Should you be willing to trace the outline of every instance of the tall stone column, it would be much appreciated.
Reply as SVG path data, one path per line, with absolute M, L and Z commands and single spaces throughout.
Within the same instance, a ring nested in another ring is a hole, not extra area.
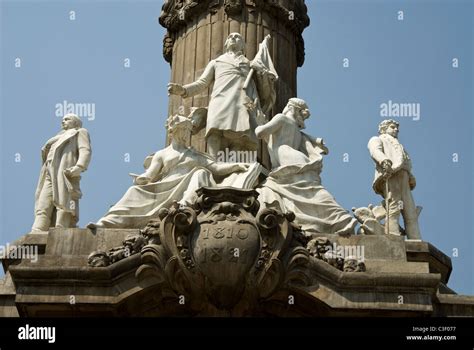
M 259 44 L 268 33 L 273 38 L 270 50 L 279 78 L 277 85 L 277 99 L 271 117 L 282 110 L 288 99 L 297 95 L 297 68 L 304 64 L 304 43 L 301 32 L 310 24 L 304 0 L 165 0 L 159 22 L 167 29 L 163 50 L 164 57 L 171 65 L 171 82 L 187 84 L 197 79 L 202 73 L 208 62 L 222 54 L 226 37 L 233 32 L 240 32 L 246 43 L 246 55 L 251 61 L 257 53 Z M 169 114 L 178 113 L 180 106 L 184 106 L 186 115 L 191 107 L 207 107 L 212 86 L 208 90 L 192 98 L 184 99 L 178 96 L 170 96 L 169 105 Z M 204 131 L 194 137 L 191 144 L 199 150 L 205 151 Z

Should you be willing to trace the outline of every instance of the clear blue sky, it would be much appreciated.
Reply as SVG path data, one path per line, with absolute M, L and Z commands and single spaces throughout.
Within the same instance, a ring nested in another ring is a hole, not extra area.
M 305 32 L 306 63 L 298 72 L 298 96 L 306 99 L 312 112 L 306 132 L 324 138 L 330 150 L 324 164 L 323 183 L 345 208 L 379 203 L 381 199 L 372 192 L 373 165 L 366 148 L 367 140 L 376 133 L 380 117 L 380 104 L 388 101 L 421 104 L 421 119 L 397 118 L 401 122 L 400 139 L 411 155 L 418 184 L 414 192 L 415 201 L 424 208 L 420 218 L 422 237 L 452 258 L 454 268 L 449 285 L 460 294 L 474 294 L 473 193 L 473 29 L 473 1 L 446 0 L 442 1 L 312 1 L 308 2 L 311 25 Z M 83 120 L 91 135 L 93 150 L 92 162 L 81 183 L 84 196 L 80 203 L 82 226 L 101 217 L 113 203 L 119 199 L 131 183 L 128 172 L 141 172 L 144 157 L 164 146 L 167 103 L 166 85 L 170 75 L 169 65 L 161 57 L 164 30 L 157 21 L 163 1 L 1 1 L 1 107 L 0 244 L 13 241 L 30 230 L 33 219 L 34 195 L 40 168 L 40 150 L 45 141 L 59 130 L 61 119 L 55 116 L 55 104 L 65 101 L 95 104 L 95 120 Z M 452 58 L 459 58 L 459 68 L 452 68 Z M 397 20 L 399 9 L 404 11 L 404 21 Z M 21 58 L 21 68 L 15 68 L 15 58 Z M 349 68 L 343 68 L 343 58 L 349 58 Z M 125 58 L 130 58 L 130 68 L 123 67 Z M 70 21 L 70 11 L 75 11 L 76 20 Z M 349 154 L 349 162 L 343 162 L 344 153 Z M 453 162 L 453 153 L 458 154 L 458 162 Z M 459 256 L 452 256 L 456 248 Z

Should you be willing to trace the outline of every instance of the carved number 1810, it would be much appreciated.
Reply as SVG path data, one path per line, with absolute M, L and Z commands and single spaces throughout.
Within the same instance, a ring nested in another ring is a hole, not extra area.
M 219 227 L 213 228 L 210 233 L 209 228 L 205 227 L 202 232 L 202 239 L 209 239 L 209 235 L 216 239 L 224 239 L 222 238 L 232 239 L 234 235 L 238 238 L 242 240 L 247 239 L 249 235 L 247 229 L 240 227 L 241 228 L 225 227 Z

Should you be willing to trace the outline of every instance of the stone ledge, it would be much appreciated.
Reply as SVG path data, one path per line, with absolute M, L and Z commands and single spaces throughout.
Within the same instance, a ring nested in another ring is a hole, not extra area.
M 115 310 L 118 316 L 122 303 L 134 305 L 144 296 L 163 293 L 159 284 L 136 281 L 135 272 L 140 262 L 140 256 L 136 254 L 110 266 L 101 268 L 63 266 L 59 267 L 49 266 L 12 266 L 11 272 L 17 286 L 16 302 L 19 307 L 20 315 L 28 316 L 44 314 L 49 309 L 44 307 L 48 305 L 60 315 L 67 315 L 71 310 L 69 303 L 69 295 L 75 295 L 74 313 L 80 313 L 81 308 L 91 313 L 95 304 L 96 310 Z M 324 304 L 330 310 L 334 309 L 340 312 L 364 312 L 368 311 L 398 313 L 402 312 L 430 314 L 433 309 L 431 302 L 432 297 L 436 292 L 439 282 L 440 274 L 418 273 L 378 273 L 374 272 L 358 273 L 342 272 L 320 260 L 312 259 L 309 267 L 313 277 L 312 285 L 306 288 L 294 287 L 315 303 Z M 404 297 L 405 303 L 400 307 L 398 297 L 401 293 Z M 159 303 L 157 299 L 148 303 Z
M 397 262 L 391 262 L 387 263 L 387 260 L 379 259 L 373 259 L 371 260 L 366 260 L 365 263 L 367 272 L 384 273 L 429 273 L 429 264 L 424 262 L 405 262 L 401 263 Z
M 447 284 L 452 270 L 452 266 L 451 259 L 445 254 L 439 250 L 429 242 L 424 242 L 406 241 L 405 244 L 406 248 L 406 252 L 408 261 L 415 262 L 428 262 L 429 264 L 430 272 L 435 273 L 441 273 L 441 281 L 445 284 Z
M 392 273 L 366 272 L 360 273 L 342 272 L 328 264 L 318 259 L 311 259 L 311 263 L 309 267 L 313 274 L 314 279 L 328 283 L 339 289 L 366 288 L 376 288 L 381 289 L 395 287 L 401 290 L 405 289 L 409 290 L 412 289 L 423 290 L 435 294 L 439 284 L 440 275 L 431 273 Z
M 380 260 L 388 260 L 407 261 L 407 258 L 405 250 L 405 246 L 403 237 L 397 236 L 384 236 L 356 235 L 345 237 L 334 234 L 315 234 L 314 237 L 327 237 L 333 244 L 335 243 L 340 246 L 363 246 L 364 250 L 365 260 L 369 260 L 373 259 Z
M 18 260 L 9 266 L 6 278 L 0 282 L 0 290 L 5 292 L 0 298 L 0 315 L 43 316 L 98 316 L 105 315 L 116 316 L 139 315 L 158 316 L 178 314 L 187 315 L 169 305 L 165 307 L 163 303 L 169 303 L 172 297 L 160 281 L 146 278 L 138 281 L 134 274 L 142 263 L 140 254 L 135 254 L 107 267 L 88 267 L 86 258 L 93 250 L 106 250 L 120 245 L 127 235 L 137 233 L 138 229 L 99 229 L 92 231 L 88 229 L 53 229 L 47 234 L 32 234 L 21 237 L 17 242 L 21 244 L 34 244 L 46 246 L 36 263 L 26 260 Z M 297 285 L 287 284 L 287 289 L 306 302 L 292 311 L 297 315 L 341 315 L 418 316 L 449 315 L 464 316 L 474 308 L 473 298 L 435 293 L 443 288 L 442 277 L 433 266 L 434 262 L 448 264 L 451 260 L 427 242 L 405 242 L 402 237 L 369 236 L 342 237 L 333 235 L 321 235 L 340 245 L 365 245 L 367 272 L 342 272 L 321 260 L 310 258 L 310 285 L 303 288 Z M 261 303 L 271 310 L 281 304 L 288 296 L 280 293 Z M 76 297 L 74 308 L 69 304 L 70 294 Z M 399 304 L 399 295 L 403 295 L 403 305 Z M 15 304 L 18 311 L 15 315 Z
M 436 301 L 435 306 L 434 315 L 440 317 L 474 317 L 474 296 L 457 295 L 449 294 L 437 294 L 435 301 Z

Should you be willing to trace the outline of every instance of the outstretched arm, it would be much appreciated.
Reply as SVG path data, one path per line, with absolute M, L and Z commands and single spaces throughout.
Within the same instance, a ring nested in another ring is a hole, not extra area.
M 215 62 L 213 59 L 206 67 L 200 78 L 191 84 L 183 85 L 172 83 L 168 83 L 168 90 L 169 94 L 173 94 L 182 96 L 184 98 L 190 97 L 196 95 L 205 89 L 211 84 L 214 79 L 215 66 Z

